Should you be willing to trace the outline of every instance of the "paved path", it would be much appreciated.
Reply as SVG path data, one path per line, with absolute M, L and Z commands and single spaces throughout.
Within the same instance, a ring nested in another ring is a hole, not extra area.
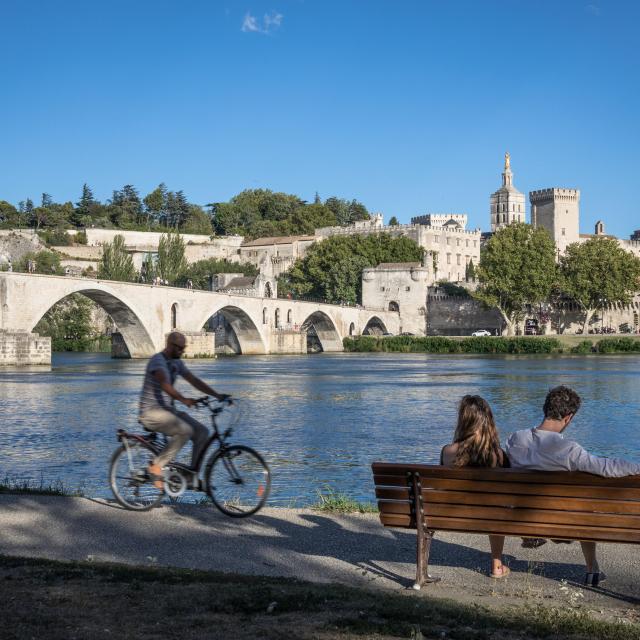
M 89 560 L 148 565 L 162 565 L 247 574 L 290 577 L 319 582 L 334 582 L 400 592 L 412 584 L 415 573 L 415 532 L 382 528 L 375 514 L 336 515 L 301 509 L 265 509 L 251 519 L 236 520 L 226 517 L 210 506 L 181 505 L 167 506 L 144 513 L 129 512 L 102 500 L 0 494 L 0 554 L 67 560 Z M 579 545 L 546 545 L 536 550 L 521 549 L 519 538 L 506 539 L 505 558 L 513 573 L 508 579 L 497 581 L 488 578 L 488 541 L 484 535 L 438 534 L 432 546 L 431 572 L 444 578 L 441 584 L 425 586 L 423 594 L 494 605 L 504 602 L 526 602 L 564 606 L 576 603 L 594 610 L 630 612 L 640 604 L 640 555 L 633 545 L 601 545 L 601 564 L 610 578 L 602 591 L 581 588 L 583 565 Z

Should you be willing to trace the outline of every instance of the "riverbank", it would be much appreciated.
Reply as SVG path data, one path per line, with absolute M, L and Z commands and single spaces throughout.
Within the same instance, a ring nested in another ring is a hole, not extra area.
M 389 336 L 385 337 L 365 336 L 343 339 L 344 351 L 361 353 L 372 352 L 421 353 L 446 354 L 521 354 L 525 355 L 546 354 L 575 354 L 579 355 L 600 354 L 616 354 L 631 353 L 640 354 L 640 336 L 568 336 L 558 336 L 481 337 L 405 336 Z
M 276 638 L 411 637 L 411 627 L 420 627 L 425 637 L 490 638 L 577 637 L 640 638 L 636 606 L 640 599 L 640 559 L 625 545 L 603 545 L 601 562 L 610 577 L 604 589 L 582 588 L 583 563 L 578 545 L 549 545 L 533 550 L 521 549 L 519 539 L 506 539 L 505 560 L 513 572 L 505 581 L 488 579 L 488 544 L 485 536 L 438 533 L 432 546 L 430 569 L 443 580 L 416 593 L 410 589 L 415 573 L 415 532 L 382 528 L 376 514 L 335 514 L 302 509 L 266 508 L 250 520 L 231 520 L 209 505 L 173 505 L 143 513 L 126 511 L 107 501 L 82 498 L 16 495 L 0 495 L 0 518 L 4 524 L 0 544 L 0 596 L 5 604 L 0 619 L 18 638 L 42 635 L 51 638 L 88 637 L 157 637 L 159 620 L 165 637 L 173 637 L 182 623 L 189 637 L 272 637 Z M 47 625 L 47 634 L 37 634 L 37 628 Z

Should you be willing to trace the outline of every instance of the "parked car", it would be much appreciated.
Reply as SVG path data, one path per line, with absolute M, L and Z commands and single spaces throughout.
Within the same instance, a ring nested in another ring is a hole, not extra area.
M 473 331 L 472 336 L 477 337 L 487 337 L 491 336 L 491 333 L 487 330 L 478 330 L 474 332 Z

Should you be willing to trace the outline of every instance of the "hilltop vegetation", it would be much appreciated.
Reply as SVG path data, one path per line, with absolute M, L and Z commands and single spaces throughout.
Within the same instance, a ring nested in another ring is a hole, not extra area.
M 138 190 L 130 184 L 112 192 L 112 196 L 104 203 L 96 199 L 90 186 L 84 183 L 78 202 L 56 203 L 49 193 L 42 193 L 39 206 L 29 197 L 15 205 L 0 199 L 0 228 L 27 227 L 48 233 L 50 237 L 64 244 L 68 242 L 62 230 L 68 228 L 96 227 L 128 230 L 159 231 L 177 230 L 183 233 L 218 235 L 240 234 L 249 237 L 312 234 L 317 227 L 349 224 L 358 220 L 370 219 L 365 206 L 356 201 L 330 197 L 323 202 L 317 193 L 312 204 L 297 196 L 264 189 L 251 189 L 242 191 L 227 202 L 211 202 L 204 207 L 189 202 L 183 191 L 171 191 L 162 183 L 145 196 L 141 196 Z

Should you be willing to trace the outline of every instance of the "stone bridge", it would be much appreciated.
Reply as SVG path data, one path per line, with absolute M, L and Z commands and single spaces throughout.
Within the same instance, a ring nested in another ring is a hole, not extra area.
M 345 336 L 362 334 L 373 327 L 396 334 L 400 325 L 399 313 L 286 299 L 262 298 L 172 287 L 68 277 L 17 273 L 0 273 L 0 329 L 5 335 L 30 333 L 46 312 L 58 302 L 73 293 L 82 294 L 100 305 L 114 320 L 132 357 L 147 357 L 163 348 L 166 334 L 175 328 L 187 332 L 201 332 L 212 315 L 221 314 L 234 331 L 241 354 L 265 354 L 284 351 L 278 347 L 283 332 L 314 328 L 323 351 L 332 352 L 343 350 L 342 340 Z

